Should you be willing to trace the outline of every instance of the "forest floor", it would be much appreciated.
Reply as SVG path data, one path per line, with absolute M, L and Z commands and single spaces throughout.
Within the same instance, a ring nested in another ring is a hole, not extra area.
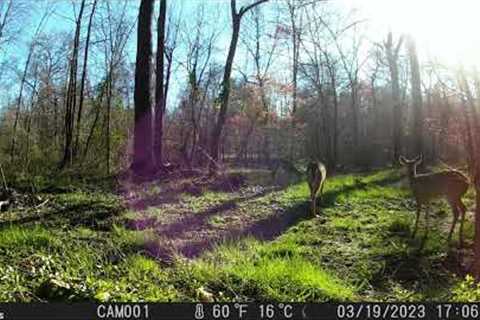
M 37 207 L 18 207 L 0 214 L 0 301 L 78 301 L 95 299 L 101 301 L 248 301 L 257 300 L 308 301 L 415 301 L 424 300 L 445 301 L 458 299 L 464 286 L 460 253 L 468 261 L 469 251 L 460 252 L 456 249 L 458 234 L 456 230 L 451 245 L 447 244 L 447 233 L 452 218 L 449 207 L 441 201 L 431 207 L 430 231 L 423 246 L 424 223 L 423 214 L 417 237 L 410 237 L 416 210 L 403 175 L 398 169 L 330 177 L 325 186 L 320 217 L 309 216 L 308 187 L 304 182 L 281 189 L 271 186 L 268 171 L 256 170 L 237 170 L 226 180 L 213 183 L 199 178 L 176 179 L 169 182 L 153 182 L 136 185 L 123 180 L 116 192 L 90 187 L 69 188 L 46 191 L 40 195 L 49 202 Z M 473 235 L 472 217 L 469 211 L 465 229 L 467 248 L 471 246 Z M 468 208 L 473 208 L 472 194 L 465 201 Z

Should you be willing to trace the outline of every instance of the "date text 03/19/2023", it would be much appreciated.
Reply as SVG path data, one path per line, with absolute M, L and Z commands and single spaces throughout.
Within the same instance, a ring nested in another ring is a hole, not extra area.
M 372 319 L 476 319 L 480 317 L 480 306 L 475 303 L 422 303 L 354 303 L 352 304 L 338 304 L 336 308 L 336 315 L 337 319 L 363 319 L 367 318 Z

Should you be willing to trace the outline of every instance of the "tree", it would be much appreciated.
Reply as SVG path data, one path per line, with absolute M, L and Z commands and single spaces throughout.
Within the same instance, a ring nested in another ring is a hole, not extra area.
M 132 169 L 139 175 L 148 174 L 153 169 L 152 121 L 151 98 L 150 90 L 151 76 L 152 42 L 152 33 L 151 29 L 154 0 L 142 0 L 140 6 L 139 11 L 137 37 L 137 46 L 135 76 L 134 102 L 135 106 L 134 141 L 134 157 L 132 165 Z
M 187 73 L 188 80 L 187 97 L 184 105 L 186 108 L 185 112 L 189 114 L 185 118 L 185 125 L 189 125 L 191 130 L 182 135 L 180 151 L 190 167 L 195 161 L 200 137 L 200 130 L 201 120 L 204 113 L 206 98 L 211 81 L 208 70 L 210 64 L 215 41 L 218 34 L 212 27 L 207 34 L 207 22 L 203 3 L 197 7 L 198 16 L 195 25 L 195 33 L 185 32 L 182 42 L 187 46 L 186 51 L 186 59 L 180 63 L 184 68 Z M 188 143 L 190 139 L 190 148 L 188 148 Z M 187 131 L 182 128 L 182 131 Z
M 477 281 L 480 281 L 480 160 L 478 156 L 480 149 L 479 141 L 480 137 L 480 120 L 475 99 L 472 94 L 468 80 L 464 70 L 462 69 L 458 71 L 458 83 L 460 99 L 462 103 L 465 128 L 463 132 L 464 138 L 465 148 L 467 152 L 467 161 L 471 180 L 475 189 L 475 206 L 474 223 L 475 229 L 473 250 L 474 252 L 474 257 L 473 262 L 470 268 L 470 272 L 473 274 Z
M 302 73 L 304 78 L 311 87 L 314 102 L 310 103 L 312 112 L 315 116 L 309 117 L 307 121 L 310 130 L 307 139 L 307 153 L 310 158 L 316 158 L 325 157 L 329 168 L 334 168 L 336 163 L 336 155 L 338 116 L 337 76 L 338 70 L 338 61 L 329 49 L 331 43 L 325 38 L 321 37 L 324 23 L 320 23 L 319 19 L 312 18 L 311 14 L 315 10 L 307 10 L 306 15 L 306 31 L 301 43 L 305 54 L 305 58 L 300 65 Z
M 398 67 L 399 53 L 403 40 L 402 36 L 395 45 L 394 45 L 392 32 L 388 32 L 387 40 L 384 43 L 390 74 L 392 96 L 393 102 L 393 157 L 392 162 L 396 164 L 400 155 L 402 147 L 401 145 L 402 125 L 402 116 L 400 92 L 399 76 Z
M 69 72 L 69 78 L 66 95 L 65 110 L 65 136 L 64 153 L 63 158 L 60 164 L 60 168 L 64 168 L 69 163 L 73 161 L 73 139 L 75 120 L 75 116 L 77 96 L 77 82 L 78 60 L 78 55 L 80 43 L 80 34 L 84 8 L 85 8 L 85 0 L 82 0 L 79 13 L 75 23 L 76 25 L 75 34 L 73 44 L 72 54 L 70 59 Z
M 12 134 L 10 148 L 10 159 L 12 162 L 15 155 L 16 139 L 16 133 L 22 105 L 24 88 L 26 83 L 27 78 L 27 74 L 29 70 L 32 58 L 35 52 L 38 37 L 41 32 L 42 28 L 48 17 L 50 13 L 47 11 L 42 17 L 38 25 L 34 34 L 28 50 L 27 58 L 25 63 L 20 83 L 20 87 L 17 99 L 16 108 L 13 126 L 12 130 Z M 0 33 L 4 30 L 8 14 L 11 10 L 11 1 L 7 8 L 1 28 Z M 1 34 L 0 37 L 1 40 Z
M 237 158 L 239 158 L 247 153 L 248 145 L 256 126 L 260 124 L 268 125 L 269 121 L 269 115 L 270 109 L 266 91 L 269 70 L 274 60 L 273 58 L 277 48 L 278 32 L 273 35 L 272 43 L 267 47 L 268 39 L 265 39 L 266 28 L 264 16 L 260 10 L 260 7 L 257 7 L 252 10 L 248 20 L 250 29 L 248 33 L 250 36 L 244 37 L 243 42 L 249 56 L 253 62 L 253 76 L 254 80 L 250 81 L 248 76 L 244 74 L 245 82 L 254 84 L 258 89 L 258 94 L 260 95 L 261 107 L 254 107 L 253 115 L 248 117 L 251 121 L 244 137 L 241 143 Z M 268 161 L 269 154 L 268 153 L 269 145 L 268 134 L 265 134 L 265 139 L 263 143 L 265 158 Z
M 87 75 L 88 59 L 91 32 L 93 19 L 95 11 L 97 4 L 97 0 L 94 0 L 91 11 L 88 24 L 87 31 L 87 37 L 85 41 L 84 55 L 83 64 L 83 70 L 82 72 L 79 96 L 79 104 L 77 117 L 77 121 L 76 128 L 77 126 L 75 141 L 73 149 L 73 153 L 74 155 L 78 152 L 80 135 L 81 129 L 81 122 L 85 90 L 85 84 Z
M 164 62 L 165 50 L 165 35 L 166 15 L 167 5 L 166 0 L 160 0 L 160 10 L 157 25 L 157 42 L 156 65 L 155 99 L 155 104 L 154 147 L 154 152 L 156 165 L 159 169 L 163 167 L 162 156 L 163 125 L 165 109 L 166 106 L 165 101 L 164 71 L 165 72 Z
M 214 162 L 218 161 L 220 139 L 226 119 L 230 90 L 230 80 L 233 62 L 239 37 L 241 20 L 244 14 L 256 6 L 268 1 L 269 0 L 259 0 L 247 6 L 242 6 L 237 13 L 236 0 L 231 0 L 232 35 L 229 49 L 225 65 L 221 91 L 218 98 L 220 105 L 220 109 L 218 113 L 217 119 L 212 132 L 210 155 Z
M 297 24 L 298 14 L 298 10 L 297 5 L 291 0 L 287 0 L 287 6 L 288 8 L 291 27 L 292 53 L 292 86 L 293 84 L 292 93 L 292 114 L 295 114 L 297 107 L 297 97 L 298 85 L 297 81 L 299 60 L 299 46 L 301 41 L 299 27 Z
M 108 175 L 110 173 L 112 141 L 111 136 L 113 99 L 116 91 L 117 74 L 119 70 L 124 57 L 124 50 L 134 25 L 129 23 L 126 17 L 128 10 L 128 0 L 124 0 L 122 4 L 119 0 L 115 0 L 113 4 L 120 4 L 119 11 L 114 10 L 108 1 L 104 2 L 106 9 L 106 18 L 101 25 L 103 42 L 103 47 L 105 71 L 105 83 L 106 113 L 104 116 L 105 140 L 106 150 L 105 156 L 106 162 L 106 170 Z
M 421 87 L 420 67 L 417 53 L 415 39 L 410 35 L 407 40 L 407 48 L 410 60 L 411 74 L 411 85 L 413 106 L 414 118 L 414 136 L 415 140 L 414 149 L 414 153 L 418 155 L 423 153 L 423 110 L 423 105 Z
M 12 43 L 18 35 L 23 28 L 25 19 L 25 14 L 32 11 L 32 5 L 29 1 L 15 0 L 2 0 L 0 3 L 0 50 L 5 50 L 8 44 Z

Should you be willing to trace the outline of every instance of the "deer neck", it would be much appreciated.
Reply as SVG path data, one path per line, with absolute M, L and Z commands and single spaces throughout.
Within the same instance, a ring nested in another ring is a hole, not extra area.
M 415 184 L 415 180 L 417 179 L 416 165 L 411 168 L 408 169 L 408 178 L 411 186 L 413 186 Z

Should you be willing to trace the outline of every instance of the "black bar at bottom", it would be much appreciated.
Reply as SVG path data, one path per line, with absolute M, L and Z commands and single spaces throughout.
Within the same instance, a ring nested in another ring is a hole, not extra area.
M 34 303 L 30 304 L 0 303 L 0 320 L 99 320 L 126 319 L 191 320 L 230 319 L 234 320 L 281 319 L 313 319 L 317 320 L 346 319 L 443 319 L 480 319 L 480 303 L 338 303 L 326 303 L 310 304 L 273 302 L 267 303 L 241 303 L 236 303 L 137 303 L 107 303 L 103 304 L 89 303 Z

